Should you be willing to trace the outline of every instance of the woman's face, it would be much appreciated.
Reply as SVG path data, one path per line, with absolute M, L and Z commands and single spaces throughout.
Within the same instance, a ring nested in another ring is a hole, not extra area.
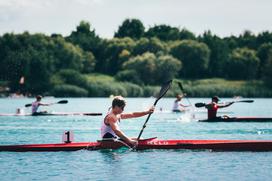
M 119 110 L 120 108 L 120 113 L 122 113 L 124 111 L 125 105 L 121 106 L 119 107 L 118 105 Z
M 212 99 L 212 102 L 218 103 L 218 100 L 216 99 Z
M 115 106 L 114 109 L 118 115 L 119 114 L 122 113 L 124 110 L 125 105 L 123 106 Z

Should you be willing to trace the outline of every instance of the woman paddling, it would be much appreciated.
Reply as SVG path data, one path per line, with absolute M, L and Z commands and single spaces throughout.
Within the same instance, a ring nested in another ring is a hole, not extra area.
M 218 104 L 219 100 L 218 96 L 214 96 L 213 98 L 212 96 L 212 102 L 208 104 L 205 105 L 205 107 L 208 111 L 208 119 L 213 119 L 218 118 L 217 115 L 217 110 L 220 108 L 224 108 L 229 106 L 233 104 L 235 102 L 231 102 L 223 104 Z
M 32 105 L 32 115 L 39 115 L 47 113 L 46 111 L 40 112 L 38 112 L 39 105 L 40 106 L 49 106 L 52 104 L 47 104 L 41 103 L 42 96 L 38 95 L 37 97 L 36 95 L 36 101 L 32 103 L 31 107 Z
M 149 110 L 141 112 L 125 113 L 123 113 L 126 103 L 125 99 L 121 96 L 115 96 L 112 102 L 112 106 L 110 112 L 107 114 L 102 122 L 101 131 L 101 135 L 103 139 L 110 138 L 119 138 L 126 142 L 127 143 L 134 146 L 137 144 L 137 141 L 133 139 L 128 137 L 120 130 L 119 125 L 121 119 L 126 119 L 140 117 L 154 112 L 154 107 L 151 107 Z
M 176 94 L 176 100 L 174 102 L 172 110 L 174 112 L 184 112 L 186 111 L 186 107 L 189 107 L 189 104 L 188 106 L 186 105 L 181 104 L 182 98 L 187 95 L 183 94 L 183 95 L 178 94 L 177 96 Z

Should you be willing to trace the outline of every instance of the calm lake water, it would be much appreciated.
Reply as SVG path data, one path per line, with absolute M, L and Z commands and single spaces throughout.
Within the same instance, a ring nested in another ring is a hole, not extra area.
M 178 150 L 152 150 L 132 152 L 127 149 L 121 149 L 113 151 L 92 151 L 60 152 L 45 152 L 41 153 L 31 152 L 22 153 L 0 152 L 0 172 L 1 180 L 141 180 L 232 180 L 236 178 L 240 180 L 271 180 L 272 174 L 272 152 L 221 152 Z M 205 109 L 196 109 L 184 114 L 170 113 L 174 98 L 162 98 L 157 105 L 157 112 L 152 115 L 143 134 L 144 138 L 156 136 L 161 139 L 243 139 L 272 140 L 272 123 L 202 123 L 195 121 L 207 117 Z M 78 116 L 10 117 L 0 116 L 0 144 L 60 143 L 62 134 L 66 130 L 73 130 L 75 142 L 94 141 L 100 138 L 100 126 L 103 116 Z M 66 98 L 70 103 L 63 105 L 54 105 L 50 107 L 42 107 L 43 110 L 63 112 L 101 112 L 104 116 L 111 103 L 111 98 Z M 255 103 L 236 103 L 230 107 L 219 110 L 219 114 L 233 116 L 255 116 L 272 117 L 272 99 L 254 99 Z M 26 103 L 31 103 L 34 99 L 0 99 L 0 113 L 14 113 L 16 108 L 23 107 Z M 121 121 L 121 128 L 128 135 L 134 138 L 138 135 L 146 117 Z M 154 98 L 127 98 L 127 106 L 124 111 L 140 111 L 152 106 Z M 191 103 L 202 102 L 209 102 L 210 99 L 191 99 Z M 55 102 L 62 99 L 45 98 L 43 102 Z M 222 101 L 230 101 L 233 99 L 222 99 Z M 183 103 L 188 104 L 185 98 Z M 26 108 L 26 112 L 31 110 Z

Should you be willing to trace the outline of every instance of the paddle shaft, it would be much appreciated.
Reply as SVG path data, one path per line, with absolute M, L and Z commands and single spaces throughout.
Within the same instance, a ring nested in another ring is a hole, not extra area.
M 162 86 L 156 100 L 153 105 L 155 107 L 158 101 L 166 94 L 170 87 L 171 86 L 172 80 L 169 81 L 162 85 Z M 139 140 L 143 132 L 144 128 L 145 128 L 148 121 L 152 113 L 149 113 L 149 114 L 143 126 L 137 139 L 138 140 Z
M 238 101 L 232 101 L 232 103 L 252 103 L 255 101 L 253 100 L 242 100 Z M 208 104 L 202 103 L 197 103 L 196 102 L 195 107 L 203 107 L 207 105 Z
M 149 113 L 149 114 L 140 132 L 138 136 L 137 140 L 139 140 L 143 132 L 150 117 L 152 113 Z M 158 98 L 153 105 L 155 107 L 158 101 Z
M 233 101 L 233 103 L 243 102 L 246 103 L 253 103 L 255 101 L 253 100 L 243 100 L 239 101 Z
M 184 90 L 182 85 L 181 82 L 178 82 L 178 84 L 183 94 L 184 94 Z M 188 97 L 186 95 L 184 96 L 190 105 L 191 107 L 192 105 Z
M 65 104 L 69 102 L 66 100 L 62 100 L 54 103 L 51 103 L 51 105 L 56 104 Z M 29 107 L 33 105 L 31 104 L 26 104 L 25 107 Z

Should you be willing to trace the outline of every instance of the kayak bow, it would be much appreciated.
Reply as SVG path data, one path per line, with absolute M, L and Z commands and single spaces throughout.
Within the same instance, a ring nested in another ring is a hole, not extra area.
M 202 150 L 225 151 L 272 151 L 272 141 L 243 140 L 159 140 L 156 138 L 150 138 L 148 139 L 141 139 L 138 143 L 137 150 L 154 149 L 183 149 Z M 0 146 L 0 151 L 23 152 L 33 151 L 34 152 L 43 152 L 66 151 L 75 151 L 84 149 L 87 150 L 115 149 L 123 147 L 128 147 L 128 145 L 121 141 L 115 140 L 109 140 L 107 141 L 88 142 L 70 143 L 48 144 L 41 144 L 19 145 L 4 145 Z

